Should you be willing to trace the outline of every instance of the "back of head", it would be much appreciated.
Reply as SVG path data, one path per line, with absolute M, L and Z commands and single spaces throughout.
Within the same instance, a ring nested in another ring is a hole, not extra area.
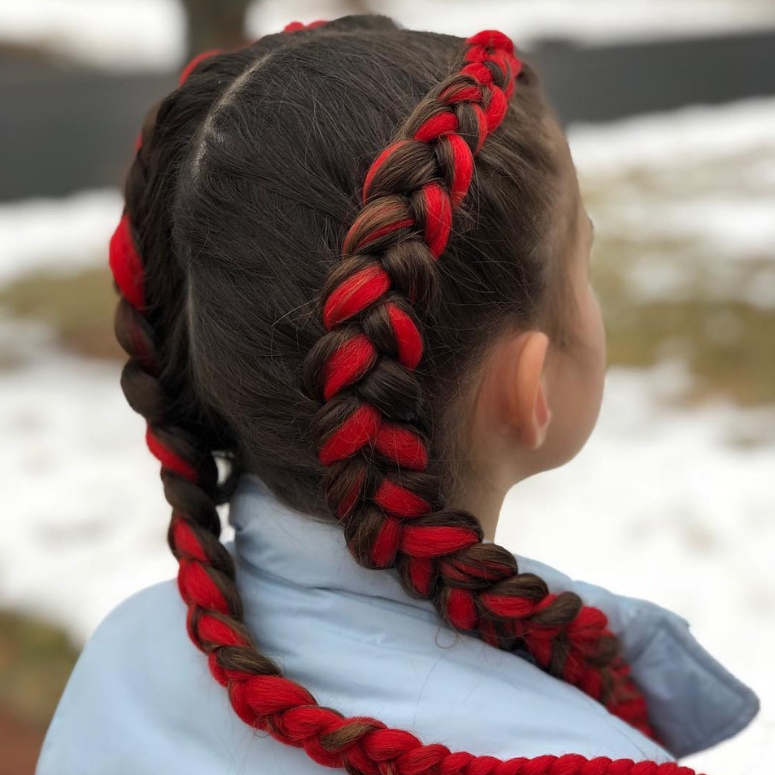
M 187 278 L 192 368 L 204 395 L 234 425 L 252 469 L 292 505 L 320 514 L 328 513 L 319 486 L 321 471 L 311 434 L 318 403 L 305 395 L 300 377 L 307 354 L 325 333 L 317 303 L 330 272 L 341 263 L 342 241 L 359 208 L 359 196 L 368 167 L 431 89 L 450 75 L 461 53 L 458 38 L 400 30 L 380 18 L 363 29 L 361 20 L 350 18 L 315 30 L 265 38 L 251 48 L 251 62 L 223 93 L 193 137 L 169 203 L 175 253 Z M 541 308 L 553 246 L 548 239 L 558 178 L 544 124 L 546 114 L 533 79 L 520 83 L 520 95 L 501 132 L 484 144 L 477 159 L 476 174 L 464 210 L 458 210 L 452 239 L 438 267 L 429 255 L 407 249 L 412 236 L 399 234 L 379 257 L 397 281 L 416 282 L 424 292 L 435 286 L 438 304 L 425 310 L 425 360 L 415 373 L 417 384 L 396 386 L 392 396 L 404 409 L 418 387 L 427 399 L 421 418 L 438 429 L 452 396 L 460 392 L 469 365 L 499 325 L 534 325 Z M 428 146 L 393 168 L 392 190 L 407 195 L 441 174 Z M 387 362 L 355 390 L 378 391 L 393 375 Z M 210 89 L 219 69 L 217 61 L 192 76 L 190 88 Z M 433 432 L 434 460 L 440 462 L 445 440 Z
M 243 50 L 208 57 L 151 113 L 127 179 L 124 230 L 114 238 L 113 254 L 125 256 L 137 282 L 118 279 L 123 292 L 116 318 L 116 333 L 130 356 L 121 381 L 128 400 L 149 421 L 148 444 L 161 461 L 165 493 L 174 510 L 169 543 L 181 563 L 180 590 L 189 606 L 189 631 L 243 719 L 297 745 L 261 692 L 281 693 L 288 706 L 317 705 L 304 689 L 280 677 L 279 667 L 258 652 L 244 624 L 231 558 L 219 541 L 218 504 L 227 501 L 241 470 L 254 471 L 287 505 L 311 515 L 340 521 L 355 560 L 370 568 L 396 568 L 408 593 L 431 598 L 443 620 L 507 650 L 525 645 L 542 668 L 578 686 L 649 735 L 643 700 L 630 682 L 604 618 L 571 593 L 551 595 L 540 577 L 520 573 L 511 553 L 485 542 L 475 514 L 449 507 L 466 466 L 464 398 L 477 365 L 501 330 L 541 327 L 558 347 L 571 347 L 574 317 L 562 260 L 573 217 L 562 195 L 566 182 L 556 143 L 564 141 L 541 95 L 535 72 L 498 47 L 466 72 L 466 44 L 453 36 L 403 30 L 384 17 L 364 16 L 263 38 Z M 327 739 L 325 755 L 310 736 L 303 744 L 320 761 L 358 771 L 352 741 L 374 733 L 378 726 L 343 722 Z M 228 475 L 220 479 L 216 461 L 225 462 Z

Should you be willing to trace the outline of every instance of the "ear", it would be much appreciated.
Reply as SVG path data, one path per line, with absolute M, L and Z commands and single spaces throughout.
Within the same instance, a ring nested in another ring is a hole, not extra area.
M 536 450 L 544 443 L 552 414 L 550 410 L 546 384 L 545 367 L 549 339 L 543 332 L 529 331 L 518 337 L 522 340 L 521 347 L 517 347 L 512 366 L 513 379 L 508 386 L 510 390 L 509 413 L 509 421 L 523 444 L 530 449 Z

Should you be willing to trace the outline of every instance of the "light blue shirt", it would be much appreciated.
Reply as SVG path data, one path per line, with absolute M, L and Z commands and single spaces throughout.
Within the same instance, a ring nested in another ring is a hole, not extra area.
M 572 590 L 608 615 L 611 628 L 621 639 L 622 652 L 647 699 L 652 721 L 668 750 L 654 743 L 576 688 L 543 672 L 527 659 L 494 648 L 473 637 L 457 634 L 441 623 L 430 602 L 409 598 L 392 571 L 370 571 L 358 566 L 349 553 L 339 527 L 293 511 L 279 502 L 257 476 L 243 475 L 230 506 L 239 587 L 245 603 L 247 624 L 262 651 L 278 662 L 286 675 L 311 690 L 318 702 L 349 715 L 367 715 L 416 734 L 424 743 L 440 742 L 454 749 L 504 758 L 568 753 L 665 762 L 707 748 L 743 730 L 760 709 L 757 696 L 719 663 L 695 639 L 685 618 L 648 601 L 617 595 L 599 586 L 573 580 L 545 564 L 517 555 L 520 570 L 538 573 L 554 592 Z M 315 763 L 304 754 L 246 726 L 231 709 L 226 692 L 209 673 L 205 656 L 187 639 L 184 605 L 173 580 L 144 589 L 121 604 L 105 619 L 84 648 L 48 730 L 36 775 L 229 775 L 318 775 L 332 771 Z

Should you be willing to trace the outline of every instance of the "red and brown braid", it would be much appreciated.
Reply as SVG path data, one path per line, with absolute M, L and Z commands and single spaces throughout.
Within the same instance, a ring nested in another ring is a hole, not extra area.
M 521 66 L 510 40 L 500 32 L 486 31 L 469 38 L 462 69 L 441 84 L 408 121 L 400 137 L 377 157 L 365 177 L 362 210 L 345 236 L 342 260 L 323 293 L 322 314 L 327 334 L 311 354 L 305 381 L 321 401 L 319 458 L 327 468 L 326 491 L 333 510 L 342 521 L 355 558 L 370 567 L 398 566 L 407 589 L 433 600 L 441 616 L 454 627 L 477 634 L 500 649 L 523 644 L 541 667 L 581 688 L 626 721 L 653 738 L 643 698 L 629 677 L 629 667 L 609 650 L 616 641 L 601 610 L 583 606 L 574 594 L 552 595 L 535 575 L 519 574 L 513 556 L 500 547 L 485 544 L 474 516 L 443 509 L 427 471 L 429 443 L 418 423 L 385 415 L 376 400 L 369 402 L 356 389 L 380 360 L 393 359 L 397 377 L 411 380 L 424 355 L 418 308 L 433 302 L 432 267 L 402 275 L 379 260 L 381 250 L 404 241 L 425 252 L 429 266 L 443 257 L 451 232 L 454 212 L 464 201 L 474 173 L 474 158 L 486 138 L 502 122 Z M 372 717 L 349 717 L 318 704 L 305 688 L 282 676 L 278 666 L 259 652 L 245 626 L 230 556 L 218 539 L 221 527 L 213 506 L 218 487 L 212 457 L 203 463 L 202 451 L 152 417 L 152 406 L 133 406 L 148 418 L 146 442 L 161 464 L 165 490 L 173 509 L 168 541 L 179 562 L 178 587 L 188 608 L 187 625 L 191 641 L 206 654 L 213 677 L 227 689 L 232 706 L 243 721 L 289 745 L 300 747 L 316 762 L 362 775 L 692 775 L 692 769 L 675 764 L 571 755 L 501 760 L 423 743 L 408 731 L 392 729 Z M 110 265 L 121 296 L 115 330 L 135 369 L 152 381 L 159 375 L 153 331 L 147 318 L 146 270 L 126 211 L 110 243 Z M 432 157 L 435 173 L 409 187 L 392 173 L 391 159 L 415 155 L 422 165 Z M 374 475 L 365 455 L 377 454 L 402 476 Z M 342 471 L 355 465 L 357 486 L 341 491 Z M 182 84 L 201 62 L 216 51 L 193 59 L 180 76 Z M 370 527 L 364 535 L 357 521 L 365 516 Z M 305 28 L 293 22 L 286 32 Z

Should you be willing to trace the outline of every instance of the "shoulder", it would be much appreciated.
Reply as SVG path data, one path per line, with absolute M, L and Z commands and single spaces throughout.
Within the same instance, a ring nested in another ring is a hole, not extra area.
M 521 571 L 535 573 L 543 578 L 552 592 L 567 590 L 576 592 L 585 604 L 602 610 L 608 618 L 610 628 L 619 638 L 622 656 L 631 667 L 632 675 L 646 697 L 652 722 L 670 752 L 681 757 L 704 750 L 733 736 L 746 727 L 759 712 L 760 702 L 755 692 L 736 677 L 697 640 L 691 630 L 689 621 L 675 612 L 648 600 L 617 594 L 599 585 L 574 579 L 539 561 L 515 555 Z
M 219 772 L 214 759 L 209 768 L 204 764 L 224 742 L 188 736 L 184 719 L 200 713 L 214 714 L 212 710 L 228 703 L 222 688 L 209 676 L 206 661 L 188 639 L 185 624 L 186 611 L 174 581 L 170 580 L 142 590 L 118 605 L 102 622 L 84 647 L 49 727 L 35 775 L 87 775 L 107 772 L 140 775 L 147 773 Z M 226 723 L 232 715 L 223 712 L 218 714 Z
M 348 716 L 375 716 L 390 727 L 409 731 L 425 743 L 441 743 L 453 749 L 508 758 L 577 753 L 585 756 L 673 761 L 671 755 L 576 688 L 545 673 L 529 661 L 491 646 L 477 638 L 455 632 L 440 622 L 438 615 L 412 603 L 366 595 L 347 594 L 330 589 L 285 588 L 267 577 L 261 582 L 262 594 L 247 594 L 246 617 L 264 652 L 278 657 L 285 674 L 301 682 L 324 706 L 331 706 Z
M 440 630 L 435 639 L 439 645 L 429 651 L 427 660 L 414 659 L 413 676 L 385 667 L 381 680 L 390 683 L 397 705 L 393 719 L 396 726 L 409 729 L 426 742 L 443 742 L 453 749 L 461 749 L 477 754 L 488 752 L 503 759 L 574 753 L 592 759 L 598 757 L 669 762 L 675 760 L 669 752 L 609 712 L 600 704 L 576 688 L 549 675 L 526 659 L 494 648 L 476 638 Z M 389 721 L 384 712 L 380 720 Z
M 188 670 L 197 652 L 187 639 L 185 627 L 186 608 L 180 597 L 174 580 L 168 580 L 140 590 L 116 606 L 103 620 L 86 643 L 71 678 L 67 691 L 98 672 L 115 690 L 122 683 L 136 692 L 150 688 L 149 684 L 157 673 L 166 673 L 168 668 L 174 665 L 179 670 Z M 96 686 L 93 699 L 97 699 Z
M 84 656 L 99 651 L 105 643 L 117 643 L 128 645 L 126 639 L 133 637 L 140 639 L 147 638 L 153 640 L 158 634 L 158 627 L 171 631 L 179 629 L 179 624 L 185 620 L 186 610 L 185 605 L 181 599 L 174 579 L 170 579 L 137 591 L 120 603 L 104 618 L 88 641 L 83 651 Z

